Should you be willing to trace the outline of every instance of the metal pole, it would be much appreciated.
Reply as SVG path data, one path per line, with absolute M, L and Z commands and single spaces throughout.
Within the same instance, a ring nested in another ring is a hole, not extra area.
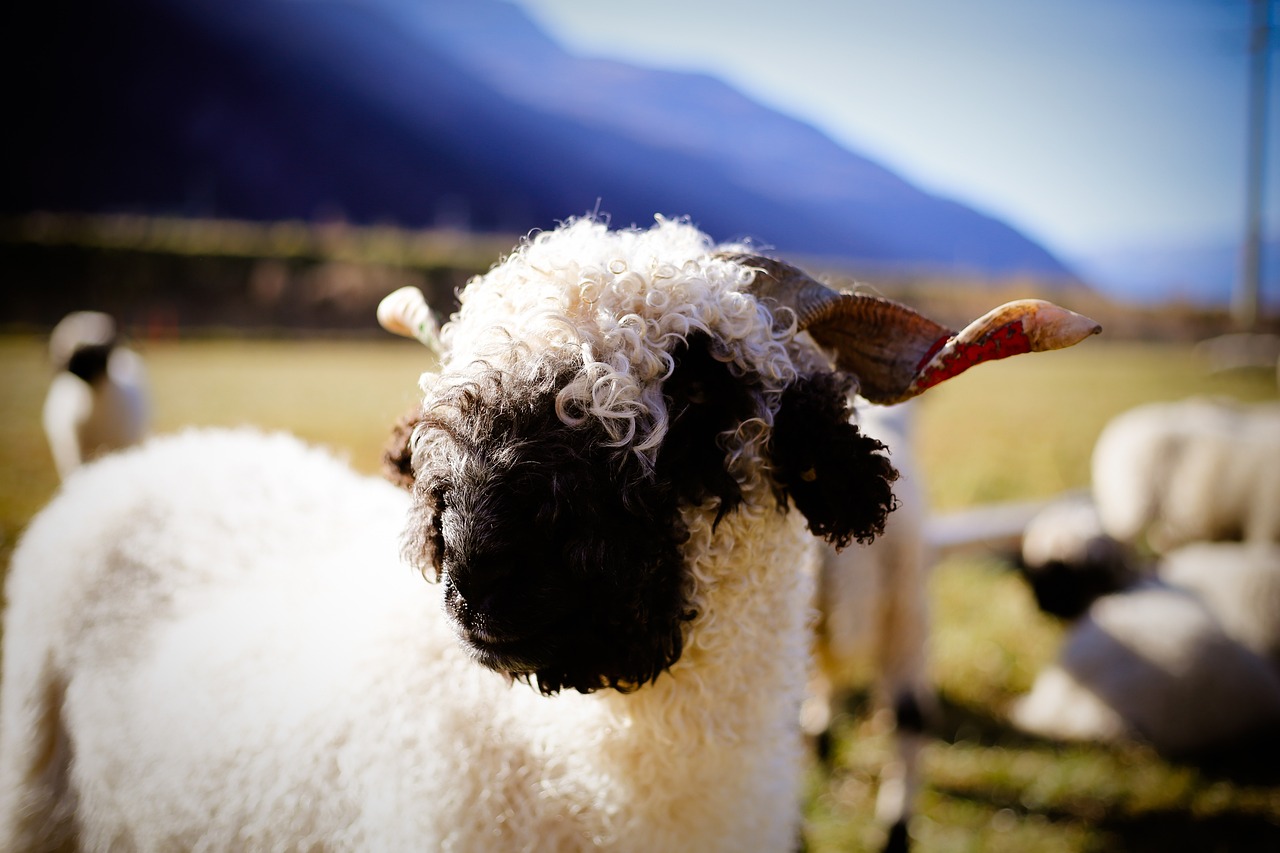
M 1266 150 L 1269 70 L 1269 42 L 1271 26 L 1271 0 L 1251 0 L 1250 55 L 1245 232 L 1240 277 L 1232 306 L 1232 313 L 1238 327 L 1247 331 L 1257 327 L 1260 307 L 1260 284 L 1262 276 Z

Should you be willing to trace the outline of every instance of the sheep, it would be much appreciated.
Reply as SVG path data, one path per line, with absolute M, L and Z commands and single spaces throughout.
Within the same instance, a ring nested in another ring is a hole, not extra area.
M 1126 591 L 1099 597 L 1069 631 L 1056 661 L 1038 674 L 1029 692 L 1015 701 L 1009 717 L 1019 730 L 1056 740 L 1114 742 L 1141 740 L 1173 758 L 1196 757 L 1240 744 L 1246 739 L 1280 732 L 1280 677 L 1262 658 L 1231 636 L 1204 601 L 1188 590 L 1156 579 L 1145 579 Z M 1213 569 L 1243 558 L 1248 546 L 1225 544 L 1213 559 Z
M 1147 404 L 1122 413 L 1107 424 L 1096 442 L 1091 462 L 1092 491 L 1105 532 L 1117 540 L 1165 552 L 1194 541 L 1245 540 L 1280 542 L 1280 403 L 1243 404 L 1222 399 L 1190 398 L 1181 401 Z
M 1021 561 L 1041 609 L 1068 621 L 1069 628 L 1056 662 L 1038 674 L 1029 693 L 1015 702 L 1009 717 L 1020 730 L 1054 739 L 1111 742 L 1143 740 L 1174 757 L 1204 755 L 1261 734 L 1280 732 L 1280 546 L 1267 543 L 1193 543 L 1152 562 L 1104 533 L 1095 507 L 1089 499 L 1075 496 L 1048 507 L 1027 526 Z
M 1097 598 L 1129 587 L 1153 571 L 1134 549 L 1106 534 L 1095 503 L 1088 494 L 1070 494 L 1047 504 L 1034 514 L 1024 527 L 1019 553 L 1015 563 L 1030 587 L 1040 610 L 1063 620 L 1073 620 L 1082 615 Z
M 82 464 L 105 453 L 135 444 L 145 436 L 149 422 L 149 404 L 144 365 L 138 354 L 119 343 L 114 320 L 107 314 L 94 311 L 77 311 L 66 315 L 53 329 L 49 340 L 50 357 L 56 371 L 43 406 L 43 425 L 59 476 L 64 480 Z
M 926 578 L 935 557 L 924 536 L 926 508 L 923 484 L 911 444 L 913 407 L 910 402 L 895 406 L 868 406 L 859 401 L 857 419 L 860 430 L 885 444 L 899 476 L 894 488 L 897 505 L 882 534 L 870 544 L 839 550 L 829 546 L 823 549 L 817 588 L 815 667 L 802 710 L 802 727 L 814 741 L 820 758 L 828 759 L 830 727 L 848 688 L 863 683 L 869 673 L 874 680 L 876 704 L 892 712 L 896 759 L 882 769 L 876 808 L 878 822 L 890 828 L 888 849 L 904 849 L 909 819 L 919 784 L 919 758 L 926 718 L 936 705 L 926 670 L 929 627 Z
M 981 360 L 1070 345 L 1099 330 L 1094 322 L 1041 301 L 1001 306 L 957 334 L 885 299 L 833 292 L 794 268 L 739 246 L 722 249 L 684 220 L 614 231 L 589 218 L 534 235 L 462 292 L 460 309 L 440 331 L 439 369 L 422 374 L 422 405 L 408 439 L 411 488 L 363 477 L 293 438 L 242 431 L 185 431 L 103 459 L 72 478 L 23 535 L 10 566 L 0 707 L 0 849 L 81 849 L 571 850 L 782 850 L 797 843 L 803 747 L 800 725 L 818 538 L 841 546 L 874 537 L 892 506 L 893 470 L 880 445 L 852 425 L 846 401 L 854 389 L 878 403 L 906 399 Z
M 1168 583 L 1191 592 L 1200 598 L 1229 636 L 1269 662 L 1280 672 L 1280 544 L 1264 542 L 1244 543 L 1192 543 L 1170 554 L 1159 564 L 1159 576 Z

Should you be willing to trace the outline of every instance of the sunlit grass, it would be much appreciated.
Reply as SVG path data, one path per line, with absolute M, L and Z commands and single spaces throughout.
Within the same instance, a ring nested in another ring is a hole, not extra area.
M 366 342 L 219 340 L 196 344 L 168 343 L 147 346 L 146 354 L 150 378 L 155 390 L 155 429 L 164 433 L 190 425 L 251 426 L 294 432 L 306 440 L 341 450 L 358 470 L 374 473 L 391 423 L 421 398 L 416 385 L 420 374 L 434 362 L 423 346 L 407 341 Z
M 1248 401 L 1276 397 L 1274 374 L 1264 371 L 1209 374 L 1191 345 L 1116 343 L 1091 338 L 1071 350 L 1030 355 L 981 366 L 919 397 L 920 413 L 918 435 L 919 456 L 929 474 L 929 495 L 935 507 L 945 509 L 987 502 L 1045 497 L 1088 484 L 1088 454 L 1105 423 L 1119 412 L 1142 403 L 1194 395 L 1224 395 Z
M 934 570 L 929 591 L 935 624 L 930 666 L 942 693 L 942 721 L 924 756 L 926 785 L 911 832 L 920 851 L 1083 851 L 1280 850 L 1280 785 L 1227 776 L 1163 760 L 1143 748 L 1062 747 L 1019 737 L 1003 724 L 1005 709 L 1056 651 L 1062 628 L 1039 614 L 1023 585 L 992 559 L 952 559 Z M 1195 394 L 1221 394 L 1249 400 L 1276 397 L 1273 374 L 1207 375 L 1188 346 L 1123 344 L 1092 340 L 1071 351 L 1031 356 L 981 367 L 937 389 L 919 401 L 918 440 L 931 504 L 944 510 L 985 502 L 1044 497 L 1087 484 L 1089 452 L 1106 419 L 1134 404 Z M 163 433 L 194 424 L 253 425 L 293 431 L 345 454 L 361 471 L 374 472 L 391 422 L 415 402 L 417 376 L 432 365 L 424 349 L 408 341 L 272 341 L 225 340 L 156 342 L 142 345 L 155 397 L 155 427 Z M 0 337 L 0 561 L 6 564 L 18 531 L 58 486 L 38 422 L 48 376 L 42 340 Z M 893 746 L 879 721 L 856 711 L 839 721 L 833 770 L 811 770 L 806 810 L 811 852 L 875 849 L 884 837 L 871 816 L 879 770 Z

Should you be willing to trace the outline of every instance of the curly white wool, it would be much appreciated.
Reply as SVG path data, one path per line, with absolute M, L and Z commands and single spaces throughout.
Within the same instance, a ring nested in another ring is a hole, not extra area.
M 559 413 L 568 419 L 580 411 L 599 419 L 617 444 L 627 444 L 643 455 L 652 454 L 666 433 L 666 421 L 659 380 L 671 373 L 671 343 L 696 331 L 711 333 L 720 349 L 716 355 L 744 373 L 754 372 L 781 388 L 797 374 L 785 344 L 791 330 L 775 330 L 772 317 L 758 302 L 741 292 L 751 273 L 741 266 L 709 255 L 715 248 L 707 236 L 685 222 L 660 218 L 652 229 L 611 231 L 603 223 L 588 219 L 575 220 L 558 230 L 534 235 L 490 272 L 469 283 L 453 321 L 442 329 L 442 341 L 456 365 L 481 360 L 503 365 L 516 363 L 529 354 L 568 349 L 580 353 L 583 369 L 559 394 Z M 442 379 L 433 375 L 424 378 L 424 390 Z

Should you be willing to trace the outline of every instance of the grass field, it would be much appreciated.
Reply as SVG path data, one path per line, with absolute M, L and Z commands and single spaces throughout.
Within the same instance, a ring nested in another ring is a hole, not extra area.
M 1026 589 L 994 559 L 955 558 L 936 567 L 929 589 L 936 626 L 930 656 L 945 711 L 923 760 L 927 783 L 912 830 L 919 851 L 1280 851 L 1280 758 L 1255 753 L 1207 768 L 1168 763 L 1143 748 L 1064 747 L 1020 737 L 1001 724 L 1003 710 L 1054 653 L 1060 629 L 1037 613 Z M 1206 375 L 1188 346 L 1109 343 L 1097 338 L 1071 351 L 1028 357 L 985 366 L 931 392 L 919 402 L 919 445 L 931 504 L 942 511 L 986 502 L 1045 497 L 1086 484 L 1088 451 L 1107 418 L 1137 403 L 1207 393 L 1252 400 L 1276 397 L 1275 377 L 1265 374 Z M 389 423 L 414 401 L 417 374 L 426 366 L 422 349 L 413 343 L 213 340 L 154 343 L 144 346 L 155 398 L 155 427 L 166 432 L 191 424 L 252 424 L 289 430 L 339 449 L 361 470 L 374 472 Z M 39 410 L 48 378 L 41 340 L 0 337 L 0 565 L 5 565 L 21 528 L 58 486 L 39 425 Z M 839 725 L 835 770 L 811 772 L 807 805 L 810 851 L 874 849 L 881 837 L 871 818 L 876 772 L 890 745 L 878 722 L 855 705 Z

